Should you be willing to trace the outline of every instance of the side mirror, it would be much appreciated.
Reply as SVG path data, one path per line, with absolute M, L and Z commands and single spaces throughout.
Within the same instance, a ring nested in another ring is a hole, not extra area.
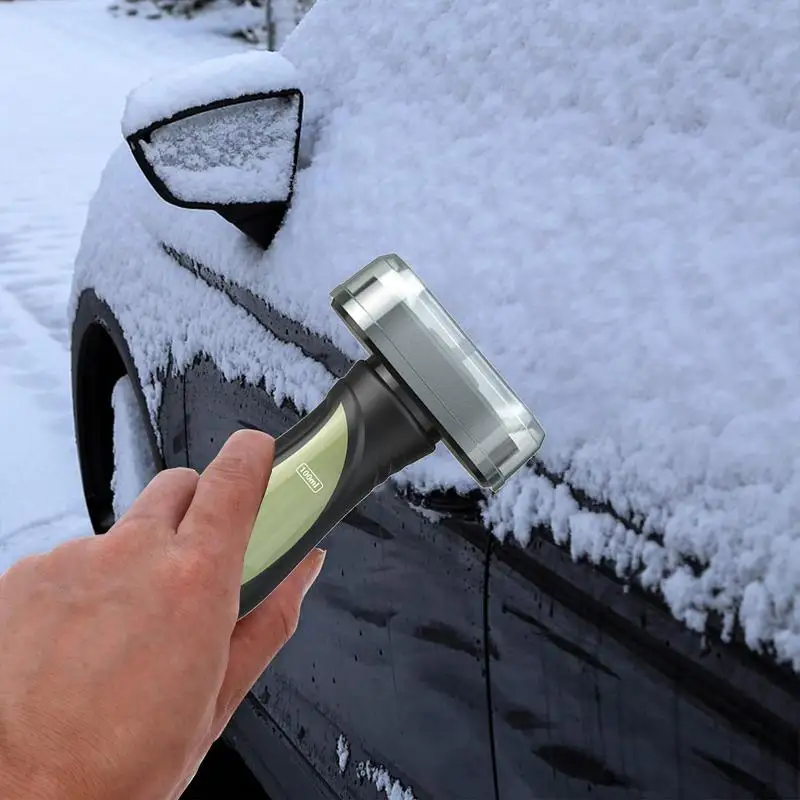
M 303 105 L 303 94 L 295 87 L 224 97 L 175 111 L 153 122 L 147 115 L 126 113 L 128 119 L 148 120 L 146 125 L 132 131 L 123 122 L 123 132 L 138 165 L 158 194 L 167 202 L 185 208 L 214 210 L 264 248 L 268 247 L 281 225 L 291 202 L 297 165 Z M 171 110 L 175 107 L 174 97 L 166 107 Z

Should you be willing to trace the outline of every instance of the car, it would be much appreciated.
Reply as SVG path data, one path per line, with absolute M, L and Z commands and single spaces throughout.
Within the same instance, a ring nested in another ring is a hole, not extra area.
M 484 494 L 441 446 L 370 493 L 325 537 L 326 567 L 304 604 L 300 628 L 236 711 L 225 735 L 271 798 L 522 800 L 532 797 L 789 797 L 800 793 L 800 654 L 796 444 L 787 432 L 797 420 L 793 311 L 799 299 L 792 158 L 797 129 L 789 91 L 795 25 L 753 0 L 740 8 L 667 3 L 575 3 L 319 0 L 278 53 L 254 50 L 160 77 L 130 94 L 123 119 L 124 141 L 110 159 L 92 202 L 76 263 L 71 305 L 74 413 L 84 492 L 94 529 L 106 532 L 154 472 L 173 466 L 206 467 L 232 431 L 252 427 L 279 436 L 310 412 L 364 352 L 329 308 L 328 291 L 381 253 L 397 252 L 411 264 L 549 430 L 545 448 L 496 495 Z

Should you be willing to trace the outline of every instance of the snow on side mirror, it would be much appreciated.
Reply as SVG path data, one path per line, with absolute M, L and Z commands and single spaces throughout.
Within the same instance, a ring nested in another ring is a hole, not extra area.
M 158 84 L 147 84 L 129 97 L 122 129 L 139 167 L 160 196 L 169 203 L 185 208 L 214 210 L 266 249 L 280 227 L 291 202 L 297 165 L 303 103 L 302 93 L 292 85 L 291 65 L 276 54 L 260 52 L 256 61 L 249 54 L 245 65 L 241 56 L 218 59 L 177 76 L 172 75 Z M 254 66 L 262 69 L 271 64 L 273 74 L 252 74 Z M 259 84 L 277 84 L 277 88 L 255 91 Z M 181 94 L 187 98 L 182 107 L 177 108 Z M 274 56 L 265 66 L 264 55 Z M 275 66 L 281 74 L 275 80 Z

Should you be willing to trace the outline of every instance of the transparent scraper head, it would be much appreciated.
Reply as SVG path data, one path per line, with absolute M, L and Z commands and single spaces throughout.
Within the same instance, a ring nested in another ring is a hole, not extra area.
M 425 286 L 409 266 L 396 255 L 386 255 L 375 260 L 331 292 L 332 306 L 359 341 L 372 353 L 378 356 L 412 393 L 425 413 L 435 424 L 448 448 L 479 484 L 495 493 L 540 448 L 545 434 L 541 425 Z

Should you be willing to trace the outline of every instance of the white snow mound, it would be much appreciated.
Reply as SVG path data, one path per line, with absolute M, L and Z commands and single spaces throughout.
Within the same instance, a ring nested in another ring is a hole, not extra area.
M 526 544 L 533 523 L 544 522 L 576 558 L 608 561 L 662 593 L 676 616 L 700 631 L 711 611 L 722 615 L 728 631 L 738 620 L 751 647 L 768 646 L 800 671 L 800 416 L 800 339 L 796 331 L 800 298 L 800 21 L 795 0 L 652 0 L 646 3 L 590 0 L 556 4 L 542 0 L 454 3 L 450 0 L 320 0 L 281 50 L 302 75 L 307 114 L 315 122 L 311 165 L 297 174 L 293 206 L 273 246 L 263 255 L 221 219 L 165 206 L 151 190 L 135 189 L 137 223 L 124 232 L 130 257 L 144 245 L 131 240 L 137 230 L 175 246 L 253 290 L 356 357 L 361 351 L 329 308 L 328 290 L 380 253 L 395 252 L 408 261 L 541 420 L 549 435 L 539 461 L 549 474 L 563 477 L 561 486 L 527 469 L 486 506 L 486 517 L 501 537 L 511 533 Z M 471 487 L 461 468 L 440 450 L 399 476 L 423 489 L 439 486 Z M 106 177 L 132 187 L 137 180 L 132 159 L 119 157 Z M 608 505 L 610 514 L 589 513 L 576 502 L 569 485 Z M 120 203 L 109 189 L 91 213 L 120 216 Z M 298 386 L 300 361 L 270 342 L 296 371 L 285 387 Z M 241 320 L 241 345 L 267 343 Z M 270 350 L 252 350 L 248 358 L 268 371 Z M 153 338 L 175 322 L 150 316 Z M 247 86 L 255 78 L 242 68 L 229 76 Z M 126 117 L 127 128 L 143 125 L 134 108 Z M 214 334 L 214 346 L 245 360 Z
M 119 520 L 125 514 L 157 472 L 157 467 L 150 450 L 149 438 L 146 424 L 139 407 L 134 387 L 129 376 L 125 375 L 116 384 L 112 393 L 114 470 L 111 482 L 115 519 Z
M 253 50 L 211 59 L 179 68 L 168 74 L 156 76 L 132 91 L 128 96 L 122 119 L 122 132 L 126 137 L 187 108 L 204 105 L 220 99 L 231 99 L 262 92 L 297 88 L 297 74 L 293 65 L 278 53 L 262 50 Z

